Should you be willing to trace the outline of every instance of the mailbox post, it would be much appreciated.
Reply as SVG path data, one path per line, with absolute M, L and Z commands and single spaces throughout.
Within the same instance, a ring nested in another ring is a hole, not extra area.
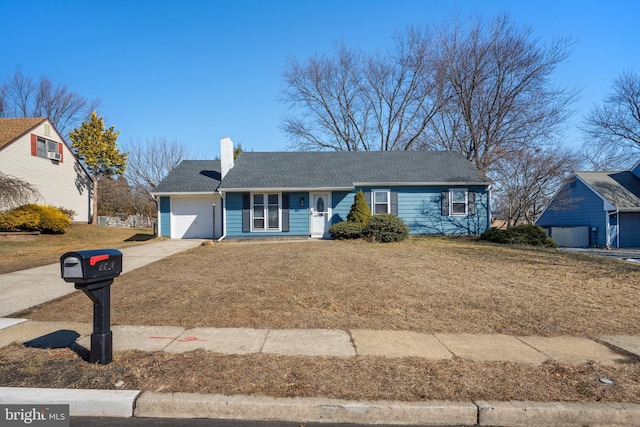
M 122 270 L 122 253 L 114 249 L 103 249 L 68 252 L 61 256 L 61 276 L 67 282 L 74 283 L 76 289 L 80 289 L 90 298 L 94 305 L 93 330 L 91 337 L 90 362 L 105 365 L 112 361 L 112 333 L 110 329 L 110 287 L 115 277 L 119 276 Z

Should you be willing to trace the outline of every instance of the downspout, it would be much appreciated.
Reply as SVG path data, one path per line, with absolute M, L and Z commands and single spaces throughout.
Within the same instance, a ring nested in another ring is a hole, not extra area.
M 492 188 L 490 184 L 488 187 L 487 209 L 487 217 L 488 221 L 487 225 L 487 229 L 491 228 L 492 224 L 491 203 Z
M 223 192 L 218 190 L 217 192 L 219 193 L 221 200 L 222 207 L 221 212 L 222 217 L 221 219 L 222 233 L 221 237 L 217 240 L 219 242 L 223 240 L 226 236 L 226 205 L 224 199 L 224 194 Z M 215 234 L 215 229 L 214 232 Z
M 610 215 L 609 211 L 605 210 L 605 246 L 607 249 L 610 248 L 611 239 L 610 226 Z
M 616 210 L 616 247 L 619 248 L 620 246 L 620 219 L 619 210 Z

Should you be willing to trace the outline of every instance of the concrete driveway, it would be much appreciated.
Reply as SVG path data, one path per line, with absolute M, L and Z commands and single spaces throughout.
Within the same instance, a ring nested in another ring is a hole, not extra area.
M 640 248 L 613 248 L 609 249 L 605 248 L 558 248 L 561 250 L 576 252 L 592 255 L 618 259 L 623 260 L 635 260 L 635 262 L 640 262 Z

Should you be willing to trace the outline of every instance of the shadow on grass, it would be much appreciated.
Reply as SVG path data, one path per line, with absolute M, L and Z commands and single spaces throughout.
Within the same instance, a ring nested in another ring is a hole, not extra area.
M 147 241 L 155 239 L 157 237 L 153 234 L 146 234 L 138 233 L 124 240 L 126 242 L 134 242 Z
M 73 351 L 84 361 L 89 361 L 90 357 L 90 351 L 76 342 L 80 335 L 78 332 L 70 330 L 58 330 L 23 343 L 25 347 L 29 348 L 50 349 L 67 348 Z

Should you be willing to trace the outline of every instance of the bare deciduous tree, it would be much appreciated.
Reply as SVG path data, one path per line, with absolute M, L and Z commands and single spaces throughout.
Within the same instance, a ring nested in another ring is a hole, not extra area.
M 41 196 L 37 189 L 27 182 L 0 172 L 0 211 L 11 209 L 18 206 L 29 203 L 34 203 L 40 200 Z
M 629 160 L 640 148 L 640 74 L 630 71 L 622 72 L 613 82 L 612 92 L 604 101 L 602 105 L 596 105 L 585 119 L 582 127 L 586 140 L 583 147 L 583 155 L 595 170 L 613 169 L 630 167 Z
M 113 216 L 117 214 L 132 214 L 136 213 L 134 207 L 134 200 L 131 189 L 125 177 L 121 175 L 115 179 L 110 176 L 103 176 L 99 178 L 99 187 L 98 207 L 98 215 L 105 216 Z
M 554 147 L 545 149 L 535 148 L 524 148 L 508 159 L 500 159 L 494 167 L 495 186 L 494 190 L 497 197 L 497 206 L 505 220 L 507 227 L 521 223 L 533 223 L 542 212 L 557 190 L 561 187 L 569 173 L 574 170 L 578 163 L 578 159 L 574 152 L 564 148 Z
M 92 111 L 96 110 L 101 103 L 100 99 L 89 100 L 75 92 L 71 91 L 66 85 L 56 83 L 48 77 L 43 76 L 36 80 L 17 71 L 0 85 L 0 117 L 45 117 L 49 119 L 61 135 L 66 135 L 67 131 L 86 120 Z
M 603 143 L 602 141 L 594 139 L 586 139 L 580 147 L 580 156 L 585 169 L 597 171 L 627 170 L 635 164 L 640 156 L 640 146 L 630 142 L 624 143 Z
M 577 97 L 577 91 L 555 86 L 551 78 L 557 68 L 571 53 L 573 42 L 570 38 L 559 38 L 545 44 L 534 38 L 531 28 L 516 26 L 505 14 L 488 21 L 478 17 L 458 19 L 430 30 L 411 27 L 395 36 L 393 49 L 387 54 L 369 55 L 339 45 L 334 57 L 315 56 L 302 65 L 292 59 L 284 71 L 284 100 L 293 110 L 293 115 L 285 118 L 283 128 L 297 149 L 374 150 L 438 149 L 460 152 L 497 183 L 495 194 L 505 200 L 512 213 L 508 216 L 532 222 L 552 192 L 558 189 L 560 171 L 545 170 L 545 162 L 568 168 L 573 157 L 555 150 L 571 105 Z
M 446 84 L 451 96 L 448 103 L 431 125 L 429 136 L 424 141 L 424 147 L 458 151 L 486 173 L 496 162 L 516 156 L 525 148 L 538 146 L 555 140 L 561 131 L 561 126 L 569 115 L 568 107 L 576 98 L 577 92 L 553 86 L 551 82 L 552 74 L 560 63 L 567 59 L 573 43 L 568 39 L 559 39 L 545 45 L 532 38 L 532 29 L 515 26 L 507 16 L 501 16 L 487 22 L 478 17 L 462 22 L 458 20 L 437 29 L 438 43 L 443 51 L 440 58 Z
M 336 47 L 335 57 L 316 55 L 301 66 L 295 59 L 290 60 L 283 74 L 285 84 L 282 101 L 291 107 L 295 113 L 284 118 L 282 129 L 290 137 L 293 147 L 302 150 L 328 150 L 345 151 L 368 150 L 404 150 L 413 149 L 422 132 L 443 103 L 440 97 L 440 81 L 437 68 L 433 67 L 435 51 L 429 32 L 414 28 L 396 35 L 394 49 L 386 54 L 366 55 L 359 51 L 347 49 L 343 44 Z
M 144 190 L 150 201 L 156 202 L 154 198 L 150 194 L 153 190 L 168 174 L 173 169 L 187 156 L 188 152 L 187 146 L 175 139 L 173 140 L 157 137 L 151 139 L 131 141 L 125 147 L 128 152 L 127 162 L 128 160 L 126 175 L 129 181 L 136 191 Z

